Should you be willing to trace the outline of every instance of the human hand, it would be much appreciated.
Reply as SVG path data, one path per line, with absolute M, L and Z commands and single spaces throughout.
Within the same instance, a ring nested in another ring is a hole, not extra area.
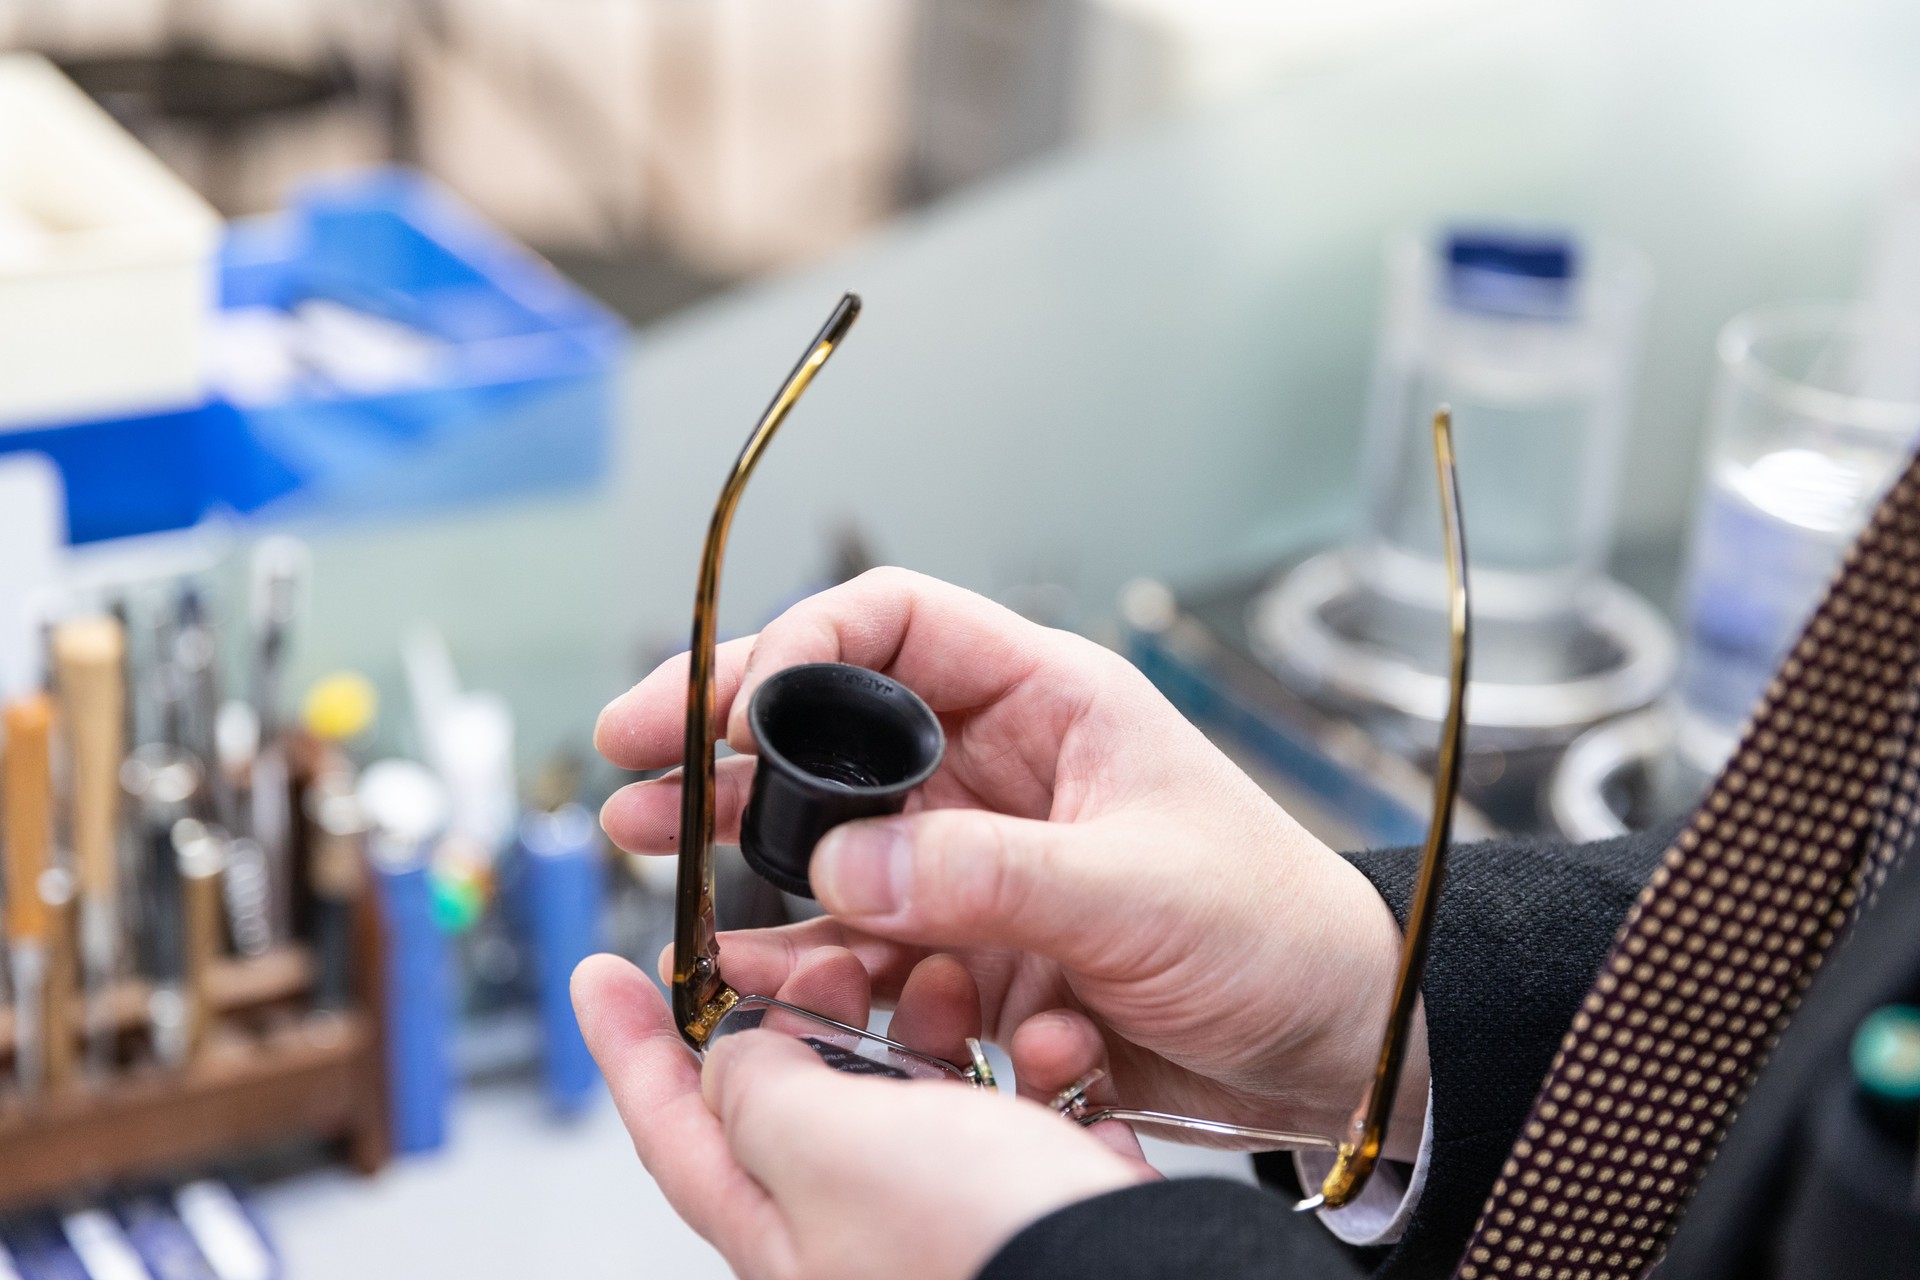
M 739 756 L 717 765 L 718 838 L 735 839 L 754 764 L 745 708 L 762 678 L 796 663 L 840 660 L 882 671 L 916 690 L 940 717 L 949 739 L 945 763 L 902 816 L 838 827 L 815 850 L 810 880 L 831 917 L 781 929 L 724 935 L 721 970 L 738 990 L 776 990 L 817 947 L 847 947 L 861 959 L 881 1000 L 896 999 L 912 967 L 936 949 L 954 953 L 978 981 L 988 1038 L 1008 1046 L 1023 1094 L 1044 1097 L 1104 1062 L 1124 1103 L 1268 1128 L 1341 1134 L 1370 1077 L 1396 970 L 1401 935 L 1388 909 L 1366 880 L 1286 815 L 1120 657 L 1079 637 L 1037 626 L 980 597 L 914 573 L 878 570 L 796 605 L 760 633 L 719 647 L 714 705 Z M 613 763 L 640 770 L 680 763 L 687 672 L 685 656 L 666 663 L 602 712 L 595 743 Z M 623 849 L 670 854 L 677 843 L 680 782 L 674 775 L 622 789 L 604 807 L 603 825 Z M 1427 1080 L 1423 1025 L 1416 1021 L 1388 1153 L 1408 1157 L 1417 1143 Z
M 717 1040 L 702 1065 L 687 1051 L 653 983 L 627 962 L 605 955 L 588 958 L 573 974 L 574 1001 L 585 1034 L 641 1158 L 673 1206 L 747 1280 L 891 1280 L 903 1276 L 956 1280 L 970 1278 L 1021 1228 L 1059 1207 L 1155 1176 L 1145 1165 L 1030 1101 L 979 1092 L 956 1083 L 884 1080 L 836 1074 L 798 1040 L 770 1031 L 750 1031 Z M 917 1049 L 953 1052 L 942 1043 L 978 1019 L 977 999 L 964 970 L 944 957 L 931 959 L 909 976 L 891 1032 Z M 865 1022 L 866 976 L 848 952 L 817 948 L 795 966 L 778 996 L 856 1025 Z

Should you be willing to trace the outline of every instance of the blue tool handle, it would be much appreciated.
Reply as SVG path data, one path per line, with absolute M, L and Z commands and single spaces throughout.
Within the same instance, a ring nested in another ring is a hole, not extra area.
M 222 1280 L 202 1254 L 191 1233 L 166 1203 L 157 1196 L 139 1195 L 127 1199 L 119 1205 L 118 1217 L 127 1237 L 154 1280 Z
M 6 1241 L 13 1263 L 23 1280 L 91 1280 L 87 1270 L 56 1224 L 37 1214 L 26 1220 L 12 1224 Z
M 591 1098 L 599 1079 L 598 1071 L 580 1033 L 570 997 L 570 975 L 582 959 L 601 949 L 601 920 L 605 877 L 595 821 L 583 807 L 569 804 L 553 812 L 530 813 L 521 824 L 526 894 L 542 1040 L 543 1083 L 550 1103 L 561 1112 L 577 1111 Z
M 434 918 L 432 890 L 424 856 L 395 865 L 377 865 L 380 906 L 386 934 L 385 1023 L 391 1133 L 395 1151 L 402 1154 L 433 1151 L 445 1144 L 453 1078 L 451 1052 L 454 1010 L 449 941 Z
M 286 1273 L 281 1257 L 250 1203 L 225 1181 L 205 1177 L 175 1189 L 171 1200 L 180 1221 L 217 1280 L 283 1280 Z

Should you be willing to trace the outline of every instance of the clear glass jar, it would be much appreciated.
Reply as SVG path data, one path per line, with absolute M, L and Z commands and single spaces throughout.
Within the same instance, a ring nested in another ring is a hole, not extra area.
M 1679 763 L 1697 777 L 1713 774 L 1731 753 L 1745 721 L 1874 505 L 1920 437 L 1920 318 L 1884 308 L 1818 303 L 1765 308 L 1743 314 L 1725 325 L 1718 342 L 1719 366 L 1702 487 L 1691 537 L 1682 604 L 1684 636 L 1677 714 Z
M 1439 723 L 1447 698 L 1447 602 L 1430 423 L 1438 405 L 1451 407 L 1473 597 L 1474 673 L 1468 707 L 1481 746 L 1506 750 L 1559 749 L 1593 723 L 1647 706 L 1668 691 L 1675 663 L 1672 632 L 1653 607 L 1607 577 L 1631 396 L 1652 274 L 1642 254 L 1616 242 L 1558 233 L 1453 228 L 1430 236 L 1401 235 L 1388 245 L 1385 307 L 1366 426 L 1366 525 L 1354 542 L 1296 564 L 1253 605 L 1248 631 L 1261 657 L 1306 695 L 1421 736 Z
M 1402 236 L 1389 246 L 1386 308 L 1367 422 L 1367 528 L 1351 554 L 1354 573 L 1375 603 L 1364 629 L 1387 648 L 1420 654 L 1423 668 L 1443 658 L 1431 615 L 1442 607 L 1444 584 L 1429 425 L 1438 404 L 1452 407 L 1477 616 L 1515 642 L 1509 676 L 1547 682 L 1574 676 L 1569 640 L 1581 589 L 1602 575 L 1616 529 L 1618 485 L 1651 271 L 1638 251 L 1604 240 L 1457 231 L 1440 238 Z

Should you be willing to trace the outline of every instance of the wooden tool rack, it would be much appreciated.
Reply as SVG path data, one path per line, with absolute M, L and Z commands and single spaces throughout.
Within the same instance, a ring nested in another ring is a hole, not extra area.
M 166 1070 L 144 1056 L 148 984 L 128 979 L 110 990 L 104 1003 L 124 1064 L 100 1079 L 88 1079 L 84 1069 L 72 1081 L 28 1099 L 12 1092 L 0 1097 L 0 1211 L 96 1190 L 121 1179 L 159 1175 L 240 1156 L 252 1150 L 302 1138 L 330 1141 L 349 1165 L 364 1174 L 378 1170 L 388 1155 L 381 984 L 382 938 L 371 894 L 363 894 L 354 912 L 355 999 L 350 1009 L 318 1011 L 309 1008 L 314 963 L 306 947 L 295 945 L 252 958 L 216 961 L 206 984 L 214 1025 L 203 1048 L 182 1069 Z M 0 1069 L 10 1070 L 14 1043 L 12 1010 L 0 1008 Z M 69 1033 L 76 1044 L 84 1034 L 78 1007 Z

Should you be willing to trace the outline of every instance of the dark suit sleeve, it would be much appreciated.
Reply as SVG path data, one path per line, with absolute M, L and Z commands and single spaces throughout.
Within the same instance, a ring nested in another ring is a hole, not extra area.
M 1000 1250 L 979 1274 L 978 1280 L 1164 1280 L 1194 1278 L 1209 1280 L 1274 1280 L 1305 1276 L 1317 1280 L 1359 1280 L 1365 1273 L 1321 1227 L 1291 1212 L 1288 1202 L 1271 1191 L 1223 1178 L 1188 1178 L 1140 1185 L 1068 1206 L 1030 1225 Z
M 1449 1276 L 1555 1052 L 1628 909 L 1675 833 L 1671 828 L 1582 847 L 1539 838 L 1459 846 L 1454 851 L 1436 920 L 1423 991 L 1432 1074 L 1434 1139 L 1425 1190 L 1402 1240 L 1388 1252 L 1342 1250 L 1322 1228 L 1294 1216 L 1282 1196 L 1222 1179 L 1182 1180 L 1134 1188 L 1075 1204 L 1029 1226 L 992 1258 L 979 1280 L 1026 1280 L 1030 1277 L 1206 1277 L 1210 1280 L 1356 1275 L 1378 1262 L 1380 1280 Z M 1351 857 L 1404 924 L 1417 862 L 1417 850 L 1374 851 Z M 1256 1160 L 1264 1180 L 1283 1181 L 1292 1175 L 1283 1156 Z

